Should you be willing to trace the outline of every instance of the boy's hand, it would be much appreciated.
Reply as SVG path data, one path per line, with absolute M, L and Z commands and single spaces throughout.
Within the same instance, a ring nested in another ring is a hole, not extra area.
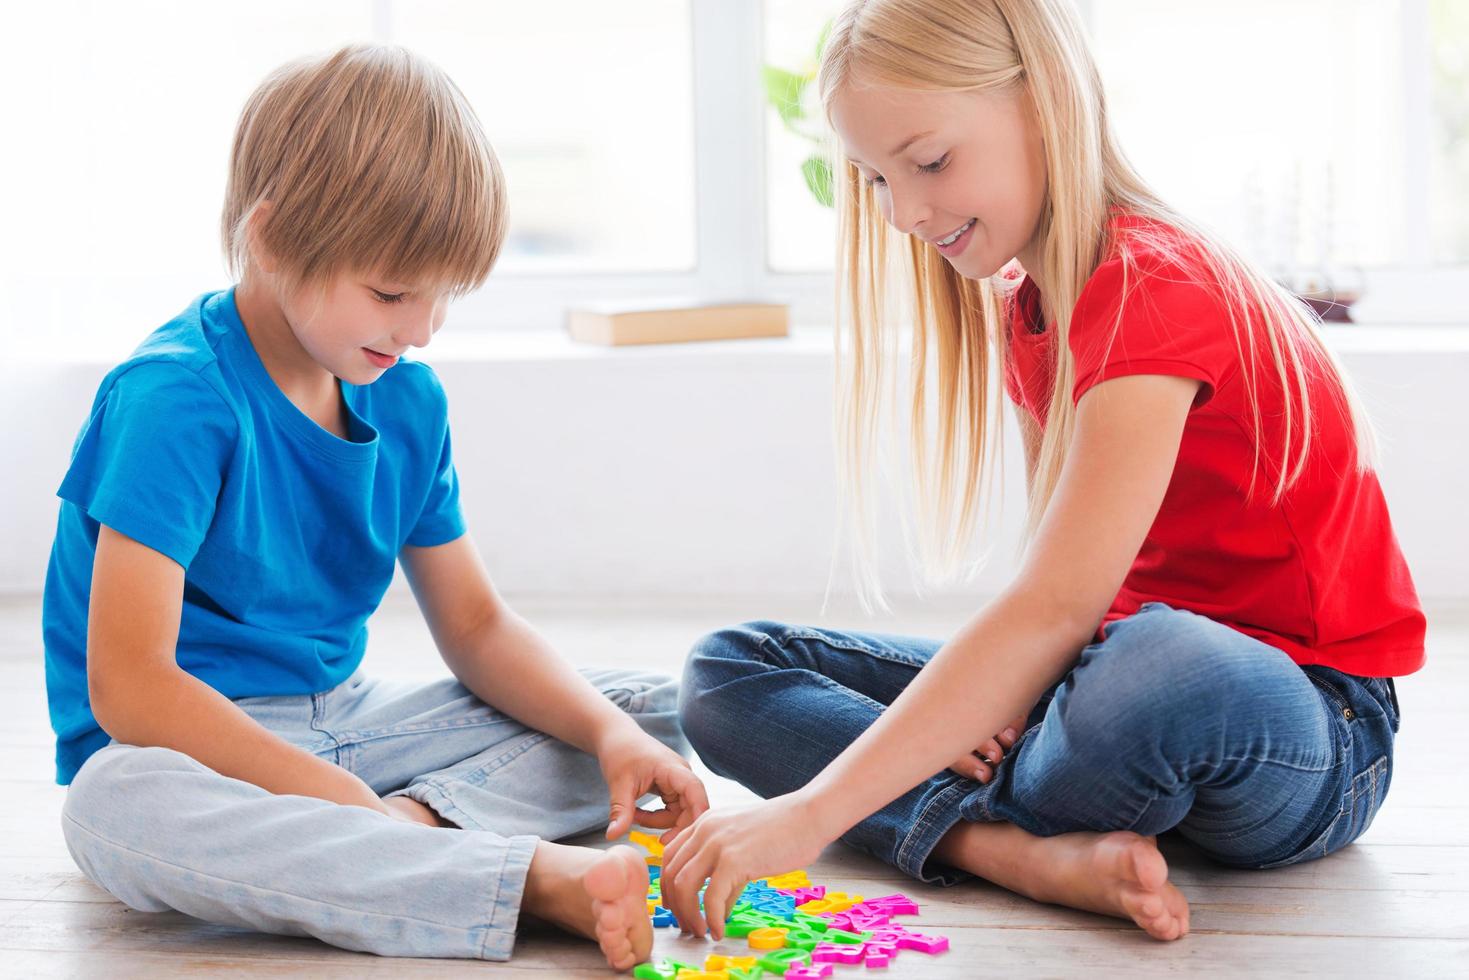
M 949 767 L 954 772 L 967 778 L 986 783 L 993 779 L 994 771 L 1004 757 L 1004 753 L 1012 747 L 1018 739 L 1020 733 L 1025 730 L 1026 717 L 1023 716 L 1012 721 L 1004 730 L 987 741 L 975 751 L 957 761 Z
M 660 839 L 666 844 L 679 831 L 688 826 L 709 807 L 706 791 L 686 759 L 633 725 L 628 725 L 605 739 L 598 747 L 597 756 L 610 793 L 610 822 L 606 833 L 609 840 L 617 839 L 629 831 L 633 825 L 666 830 Z M 664 804 L 664 809 L 651 811 L 636 808 L 637 799 L 649 793 L 658 793 Z

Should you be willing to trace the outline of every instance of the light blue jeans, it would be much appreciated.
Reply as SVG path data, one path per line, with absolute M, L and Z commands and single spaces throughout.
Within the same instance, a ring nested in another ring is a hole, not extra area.
M 1367 828 L 1388 790 L 1398 709 L 1391 680 L 1353 677 L 1324 667 L 1299 667 L 1279 650 L 1204 617 L 1152 603 L 1106 629 L 1104 641 L 1085 647 L 1074 667 L 1033 709 L 1021 737 L 985 785 L 946 771 L 927 779 L 844 834 L 844 841 L 922 880 L 953 883 L 965 876 L 929 858 L 938 841 L 960 821 L 1006 821 L 1041 837 L 1072 831 L 1130 830 L 1147 836 L 1174 829 L 1214 859 L 1235 866 L 1267 868 L 1321 857 L 1350 843 Z M 769 798 L 803 786 L 866 729 L 940 648 L 939 641 L 755 622 L 713 633 L 696 644 L 685 670 L 680 713 L 687 736 L 709 768 Z
M 512 951 L 527 872 L 538 839 L 557 839 L 607 827 L 609 793 L 595 758 L 496 712 L 451 678 L 426 684 L 375 681 L 359 672 L 338 687 L 316 695 L 244 698 L 234 702 L 275 735 L 357 774 L 380 796 L 408 795 L 463 829 L 441 829 L 394 820 L 377 812 L 302 796 L 274 795 L 250 783 L 222 776 L 176 750 L 111 743 L 87 760 L 69 788 L 63 811 L 65 841 L 78 865 L 90 879 L 135 910 L 177 910 L 211 922 L 280 934 L 313 936 L 338 947 L 395 956 L 508 959 Z M 676 683 L 666 676 L 633 670 L 594 670 L 583 675 L 651 735 L 680 751 L 687 751 L 676 718 Z

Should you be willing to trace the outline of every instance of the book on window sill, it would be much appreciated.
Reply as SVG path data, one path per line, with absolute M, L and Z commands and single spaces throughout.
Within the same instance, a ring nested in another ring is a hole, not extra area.
M 789 310 L 787 304 L 748 302 L 701 304 L 693 301 L 671 299 L 654 301 L 632 301 L 594 305 L 568 312 L 567 329 L 573 341 L 611 346 L 789 336 Z

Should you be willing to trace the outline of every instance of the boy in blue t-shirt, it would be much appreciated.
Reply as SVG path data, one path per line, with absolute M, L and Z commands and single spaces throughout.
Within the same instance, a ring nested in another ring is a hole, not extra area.
M 708 807 L 703 788 L 681 755 L 673 682 L 641 671 L 575 671 L 495 594 L 460 512 L 444 393 L 431 368 L 399 357 L 430 342 L 451 297 L 481 285 L 505 236 L 504 186 L 498 164 L 463 96 L 438 69 L 397 47 L 356 46 L 277 70 L 247 102 L 234 141 L 222 233 L 238 286 L 199 297 L 103 380 L 66 475 L 43 607 L 47 678 L 68 847 L 87 876 L 137 910 L 176 909 L 211 921 L 318 938 L 382 955 L 508 958 L 521 912 L 598 940 L 611 966 L 625 970 L 650 952 L 646 865 L 635 850 L 570 847 L 549 842 L 602 825 L 613 839 L 637 822 L 673 833 Z M 425 685 L 383 683 L 363 675 L 366 623 L 388 586 L 400 561 L 453 678 Z M 649 814 L 636 801 L 656 792 L 667 806 Z

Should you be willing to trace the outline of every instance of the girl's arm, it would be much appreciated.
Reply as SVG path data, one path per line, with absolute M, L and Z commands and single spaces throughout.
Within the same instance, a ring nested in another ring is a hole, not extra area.
M 185 570 L 170 558 L 103 525 L 97 540 L 90 599 L 87 653 L 88 688 L 92 711 L 101 728 L 122 744 L 167 747 L 181 752 L 223 775 L 247 781 L 273 793 L 309 796 L 392 814 L 370 787 L 350 772 L 289 743 L 267 730 L 223 695 L 177 666 L 176 653 Z
M 986 784 L 993 776 L 996 768 L 1017 740 L 1025 725 L 1031 705 L 1024 710 L 1008 723 L 1004 731 L 994 734 L 975 749 L 949 765 L 949 769 L 967 778 Z M 1025 475 L 1027 499 L 1031 496 L 1042 436 L 1042 432 L 1035 418 L 1024 407 L 1014 406 L 1024 452 Z
M 525 724 L 599 757 L 612 794 L 610 838 L 622 835 L 635 820 L 644 827 L 685 827 L 708 806 L 706 792 L 685 759 L 647 734 L 625 713 L 605 697 L 502 600 L 492 584 L 473 540 L 466 534 L 446 544 L 429 547 L 405 547 L 399 557 L 445 663 L 464 686 L 489 705 Z M 663 795 L 668 810 L 658 813 L 635 810 L 635 800 L 651 790 Z
M 965 752 L 1031 705 L 1072 666 L 1115 597 L 1152 524 L 1170 482 L 1185 421 L 1200 384 L 1195 380 L 1166 376 L 1128 376 L 1096 385 L 1080 401 L 1072 443 L 1056 490 L 1016 580 L 953 637 L 871 727 L 804 788 L 741 813 L 713 812 L 677 838 L 665 854 L 664 896 L 682 924 L 698 929 L 697 888 L 707 875 L 714 874 L 703 900 L 716 935 L 721 934 L 725 911 L 741 885 L 760 874 L 782 872 L 814 860 L 822 847 Z

